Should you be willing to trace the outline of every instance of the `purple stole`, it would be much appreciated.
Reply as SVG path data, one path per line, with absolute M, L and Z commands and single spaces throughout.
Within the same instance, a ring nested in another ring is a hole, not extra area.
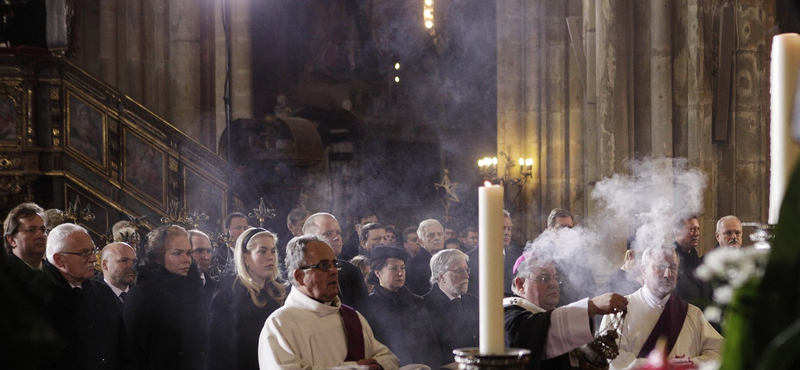
M 636 358 L 646 358 L 654 348 L 658 339 L 663 336 L 667 338 L 666 355 L 670 353 L 674 346 L 680 333 L 688 311 L 688 303 L 678 298 L 675 294 L 671 294 L 665 305 L 665 307 L 656 324 Z
M 365 358 L 365 349 L 362 326 L 356 310 L 346 305 L 341 304 L 339 312 L 343 320 L 348 351 L 346 356 L 345 361 L 357 361 Z

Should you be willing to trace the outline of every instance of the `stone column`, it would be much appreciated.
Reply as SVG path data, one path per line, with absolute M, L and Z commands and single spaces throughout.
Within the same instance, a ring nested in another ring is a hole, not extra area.
M 627 169 L 623 165 L 630 156 L 629 139 L 630 83 L 630 36 L 629 32 L 631 4 L 630 0 L 598 0 L 596 6 L 597 66 L 597 121 L 599 133 L 599 159 L 600 177 L 608 177 L 615 173 L 627 173 Z
M 653 156 L 672 157 L 672 152 L 672 69 L 672 5 L 675 0 L 654 0 L 650 2 L 651 6 L 650 19 L 651 23 L 650 40 L 650 80 L 651 120 L 650 125 L 652 152 Z
M 242 118 L 252 118 L 253 111 L 252 92 L 252 60 L 251 56 L 252 50 L 251 23 L 251 0 L 225 0 L 230 2 L 230 13 L 231 19 L 230 28 L 231 36 L 232 70 L 231 92 L 232 96 L 232 108 L 231 120 Z
M 127 91 L 124 92 L 134 99 L 140 102 L 142 101 L 142 72 L 143 68 L 142 61 L 142 1 L 125 1 L 126 33 L 127 40 L 125 54 L 125 65 L 127 69 L 127 73 L 125 77 L 127 85 Z
M 170 108 L 167 120 L 192 138 L 199 141 L 200 104 L 199 73 L 200 50 L 199 27 L 199 6 L 195 0 L 176 0 L 170 2 L 169 17 L 169 68 L 169 100 Z
M 168 117 L 167 84 L 166 64 L 167 60 L 167 41 L 169 35 L 167 25 L 167 3 L 160 0 L 144 0 L 143 5 L 143 36 L 145 48 L 143 50 L 144 65 L 147 67 L 142 70 L 143 80 L 143 102 L 146 107 L 161 117 Z
M 112 86 L 117 87 L 117 1 L 99 1 L 99 31 L 97 36 L 99 36 L 99 55 L 101 75 L 102 80 Z

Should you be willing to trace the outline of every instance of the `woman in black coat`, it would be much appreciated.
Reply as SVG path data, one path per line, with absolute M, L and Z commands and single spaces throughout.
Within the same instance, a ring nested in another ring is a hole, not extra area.
M 251 228 L 242 233 L 237 240 L 234 253 L 235 275 L 223 279 L 211 303 L 211 341 L 209 370 L 259 370 L 258 351 L 259 336 L 266 320 L 270 314 L 281 306 L 286 294 L 286 285 L 278 281 L 280 274 L 276 249 L 277 235 L 260 228 Z
M 126 296 L 123 312 L 125 324 L 139 369 L 201 370 L 206 369 L 208 339 L 208 314 L 198 269 L 191 261 L 191 249 L 186 229 L 172 225 L 156 228 L 148 234 L 147 259 L 145 266 L 139 269 L 137 283 Z
M 372 249 L 371 272 L 368 278 L 369 283 L 376 285 L 368 300 L 369 310 L 365 316 L 373 330 L 376 338 L 385 345 L 398 357 L 401 366 L 409 364 L 425 364 L 436 370 L 441 366 L 438 351 L 439 346 L 426 308 L 421 297 L 414 294 L 405 286 L 405 263 L 409 256 L 406 250 L 394 247 L 380 246 Z

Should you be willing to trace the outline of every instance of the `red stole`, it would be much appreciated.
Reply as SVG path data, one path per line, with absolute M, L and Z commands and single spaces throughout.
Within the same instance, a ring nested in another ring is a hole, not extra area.
M 666 355 L 670 353 L 674 346 L 680 333 L 688 311 L 688 303 L 678 298 L 675 294 L 671 294 L 665 305 L 664 309 L 651 333 L 644 344 L 637 357 L 642 358 L 647 357 L 654 348 L 658 339 L 663 336 L 667 338 Z
M 363 329 L 356 310 L 346 305 L 341 304 L 339 312 L 343 320 L 348 351 L 346 356 L 345 361 L 357 361 L 365 358 L 365 349 L 363 333 Z

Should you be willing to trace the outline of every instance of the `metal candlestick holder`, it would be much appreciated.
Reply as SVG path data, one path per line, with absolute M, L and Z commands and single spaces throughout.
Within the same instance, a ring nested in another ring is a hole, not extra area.
M 530 360 L 530 351 L 526 349 L 508 348 L 504 353 L 484 355 L 480 353 L 480 349 L 475 347 L 463 348 L 454 350 L 455 359 L 458 364 L 458 369 L 463 370 L 524 370 L 526 365 Z

